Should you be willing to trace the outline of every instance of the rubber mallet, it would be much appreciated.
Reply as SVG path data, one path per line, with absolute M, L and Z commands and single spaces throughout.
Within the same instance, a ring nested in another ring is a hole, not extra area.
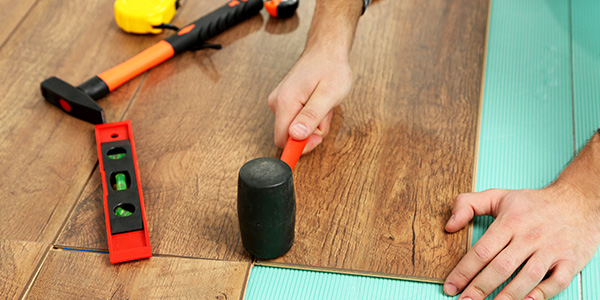
M 126 61 L 93 77 L 82 84 L 76 87 L 56 77 L 50 77 L 41 83 L 41 91 L 44 98 L 70 115 L 94 124 L 101 124 L 106 122 L 103 110 L 95 101 L 105 96 L 112 91 L 133 78 L 179 53 L 189 50 L 221 46 L 205 44 L 205 41 L 217 35 L 232 26 L 258 13 L 263 7 L 263 0 L 232 0 L 211 13 L 184 27 L 170 37 L 161 41 Z
M 255 159 L 245 163 L 239 171 L 237 204 L 240 229 L 243 245 L 247 251 L 258 258 L 267 259 L 275 258 L 283 255 L 291 248 L 294 240 L 296 206 L 292 172 L 308 140 L 298 141 L 289 138 L 280 159 L 265 157 Z

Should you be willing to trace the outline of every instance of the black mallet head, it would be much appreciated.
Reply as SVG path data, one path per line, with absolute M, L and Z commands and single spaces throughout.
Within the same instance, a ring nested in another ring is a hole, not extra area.
M 264 157 L 248 161 L 239 171 L 237 200 L 238 206 L 238 214 L 243 245 L 247 251 L 259 258 L 268 259 L 279 257 L 286 253 L 292 246 L 294 240 L 295 214 L 296 208 L 292 172 L 291 168 L 284 162 L 276 158 Z
M 292 247 L 294 239 L 296 206 L 292 172 L 303 151 L 308 139 L 300 141 L 294 140 L 290 137 L 287 142 L 280 159 L 265 157 L 252 160 L 243 165 L 239 172 L 237 201 L 239 222 L 243 245 L 247 251 L 259 258 L 266 259 L 276 258 L 283 255 Z
M 51 77 L 41 82 L 41 91 L 44 98 L 48 101 L 57 106 L 69 114 L 75 117 L 89 122 L 95 124 L 101 124 L 106 123 L 103 109 L 96 103 L 94 99 L 98 99 L 108 94 L 108 89 L 104 83 L 97 77 L 92 78 L 81 85 L 76 87 L 56 77 Z

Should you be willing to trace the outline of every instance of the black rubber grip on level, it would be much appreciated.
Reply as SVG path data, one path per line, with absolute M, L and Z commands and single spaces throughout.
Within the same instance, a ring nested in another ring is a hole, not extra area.
M 142 212 L 140 202 L 132 148 L 129 140 L 120 140 L 120 141 L 101 143 L 103 165 L 106 178 L 107 188 L 107 200 L 111 234 L 117 234 L 140 230 L 144 229 Z M 116 190 L 113 186 L 116 182 L 116 173 L 125 175 L 127 188 L 123 190 Z M 118 216 L 115 210 L 119 207 L 124 208 L 132 214 L 128 216 Z M 122 158 L 114 159 L 110 157 L 110 153 L 115 150 L 120 153 L 126 154 Z
M 257 14 L 263 7 L 263 0 L 232 0 L 216 10 L 188 25 L 179 30 L 176 34 L 166 39 L 173 47 L 176 54 L 189 50 L 203 43 L 207 40 L 221 33 L 244 20 Z

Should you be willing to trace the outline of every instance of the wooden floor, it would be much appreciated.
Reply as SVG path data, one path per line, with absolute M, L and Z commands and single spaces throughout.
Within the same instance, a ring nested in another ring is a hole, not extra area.
M 273 116 L 266 103 L 267 96 L 289 70 L 302 51 L 315 1 L 303 1 L 296 16 L 287 20 L 271 20 L 264 11 L 214 39 L 223 49 L 184 53 L 123 85 L 98 103 L 105 109 L 107 121 L 132 120 L 154 258 L 113 266 L 108 261 L 107 249 L 100 178 L 92 124 L 72 118 L 42 99 L 38 85 L 47 77 L 56 76 L 76 85 L 138 53 L 166 36 L 127 35 L 114 24 L 113 1 L 0 0 L 0 19 L 5 20 L 0 37 L 0 204 L 0 288 L 2 298 L 78 298 L 91 295 L 101 298 L 155 297 L 241 299 L 253 259 L 242 247 L 236 210 L 237 171 L 251 158 L 280 155 L 273 143 Z M 297 201 L 296 240 L 291 251 L 279 259 L 256 263 L 435 281 L 443 279 L 468 249 L 468 229 L 449 236 L 442 230 L 456 194 L 471 191 L 488 0 L 380 1 L 374 2 L 360 22 L 350 61 L 355 75 L 352 93 L 336 111 L 330 134 L 314 152 L 301 158 L 294 172 Z M 173 23 L 182 26 L 226 3 L 222 1 L 185 1 Z M 72 251 L 63 248 L 97 251 Z

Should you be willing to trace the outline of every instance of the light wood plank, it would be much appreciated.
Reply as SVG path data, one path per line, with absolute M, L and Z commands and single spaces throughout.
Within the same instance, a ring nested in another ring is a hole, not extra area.
M 0 20 L 2 20 L 2 29 L 0 32 L 0 47 L 4 44 L 6 40 L 17 26 L 21 23 L 20 22 L 29 10 L 36 2 L 37 0 L 12 1 L 10 0 L 0 0 Z
M 153 36 L 148 37 L 128 35 L 120 31 L 114 22 L 112 2 L 102 1 L 77 1 L 39 0 L 0 51 L 0 109 L 0 168 L 3 172 L 0 186 L 2 209 L 0 213 L 0 238 L 53 242 L 89 177 L 97 161 L 97 157 L 92 125 L 70 117 L 43 99 L 40 92 L 40 83 L 46 78 L 54 75 L 76 85 L 132 56 L 161 38 Z M 120 119 L 139 83 L 140 77 L 114 91 L 109 97 L 98 102 L 104 107 L 108 121 L 115 121 Z
M 153 257 L 149 259 L 115 265 L 109 263 L 108 254 L 76 251 L 52 250 L 48 257 L 33 285 L 27 299 L 193 299 L 240 299 L 245 280 L 249 271 L 250 263 L 192 259 L 173 257 Z
M 25 290 L 30 279 L 35 272 L 38 266 L 48 250 L 50 245 L 34 242 L 20 241 L 0 239 L 0 298 L 5 299 L 18 299 Z
M 298 213 L 295 245 L 288 254 L 271 263 L 364 273 L 439 280 L 450 271 L 467 249 L 467 229 L 451 236 L 442 229 L 450 213 L 453 199 L 459 192 L 470 192 L 488 1 L 412 1 L 377 1 L 360 21 L 351 61 L 355 76 L 354 89 L 336 113 L 330 134 L 315 152 L 302 158 L 295 171 Z M 247 161 L 255 157 L 279 155 L 272 142 L 273 118 L 265 99 L 301 54 L 315 1 L 304 1 L 297 16 L 277 32 L 277 23 L 270 21 L 261 29 L 267 18 L 265 12 L 212 40 L 224 43 L 224 49 L 187 53 L 150 71 L 125 118 L 132 120 L 154 253 L 234 260 L 249 259 L 241 246 L 236 210 L 237 171 Z M 104 248 L 103 223 L 96 207 L 101 198 L 98 177 L 94 175 L 58 244 Z M 179 20 L 185 19 L 199 7 L 204 8 L 206 4 L 189 3 Z

